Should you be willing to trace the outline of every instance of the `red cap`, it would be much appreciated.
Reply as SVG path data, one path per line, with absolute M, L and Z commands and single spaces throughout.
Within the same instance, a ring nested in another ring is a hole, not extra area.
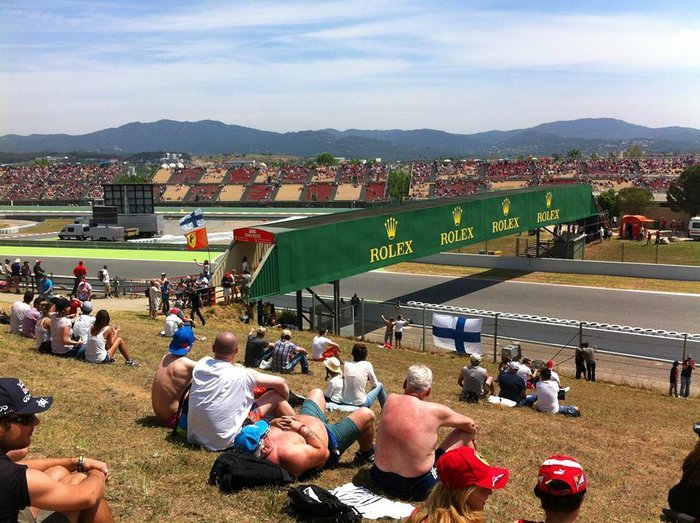
M 539 470 L 537 487 L 540 491 L 551 495 L 562 496 L 577 494 L 586 490 L 587 486 L 587 479 L 582 467 L 579 462 L 572 457 L 563 455 L 553 455 L 543 462 Z
M 509 477 L 508 469 L 490 466 L 472 447 L 464 446 L 446 453 L 436 462 L 437 472 L 441 482 L 450 489 L 464 488 L 475 485 L 490 489 L 499 489 L 505 486 Z
M 554 364 L 553 360 L 548 360 L 546 363 L 546 368 L 550 369 L 551 370 L 553 368 Z

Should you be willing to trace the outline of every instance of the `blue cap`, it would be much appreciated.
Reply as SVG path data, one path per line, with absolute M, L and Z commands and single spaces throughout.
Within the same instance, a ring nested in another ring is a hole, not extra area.
M 36 414 L 45 411 L 52 406 L 53 397 L 39 397 L 33 396 L 23 382 L 16 378 L 0 378 L 0 418 L 13 414 L 23 415 L 28 414 Z
M 269 431 L 269 423 L 263 419 L 253 424 L 248 425 L 242 428 L 236 436 L 234 440 L 234 449 L 237 451 L 248 454 L 253 454 L 258 448 L 262 439 L 266 437 Z
M 192 347 L 195 341 L 195 336 L 192 328 L 188 325 L 183 325 L 173 335 L 169 348 L 170 353 L 177 356 L 182 356 L 188 354 Z

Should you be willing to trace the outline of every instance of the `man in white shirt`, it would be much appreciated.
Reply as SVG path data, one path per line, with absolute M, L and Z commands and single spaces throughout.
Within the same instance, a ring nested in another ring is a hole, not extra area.
M 575 417 L 580 417 L 580 409 L 575 406 L 560 405 L 558 401 L 559 384 L 551 378 L 551 369 L 545 368 L 540 371 L 540 380 L 536 383 L 537 399 L 536 408 L 541 412 L 560 414 Z
M 112 298 L 111 285 L 110 276 L 108 270 L 108 266 L 104 265 L 102 269 L 102 280 L 105 298 Z
M 24 293 L 23 300 L 15 302 L 11 307 L 10 320 L 10 333 L 17 334 L 21 334 L 22 323 L 26 313 L 31 307 L 31 303 L 34 297 L 33 292 L 29 291 Z
M 521 377 L 526 383 L 530 381 L 533 376 L 533 372 L 531 368 L 531 360 L 528 358 L 523 358 L 521 362 L 517 371 L 517 375 Z
M 555 381 L 559 387 L 561 387 L 561 383 L 560 378 L 557 372 L 553 370 L 554 364 L 553 360 L 548 360 L 546 363 L 546 368 L 550 370 L 551 374 L 551 379 Z
M 93 309 L 92 303 L 89 301 L 84 301 L 80 307 L 81 313 L 75 321 L 73 325 L 73 337 L 80 340 L 83 343 L 87 343 L 88 335 L 90 330 L 94 324 L 96 319 L 90 315 Z
M 246 423 L 258 421 L 271 411 L 277 416 L 294 416 L 295 412 L 287 401 L 289 397 L 289 388 L 286 381 L 282 377 L 266 375 L 234 363 L 239 351 L 236 335 L 231 332 L 222 332 L 216 338 L 213 345 L 213 357 L 207 356 L 198 361 L 193 371 L 189 401 L 188 424 L 188 440 L 213 451 L 225 450 L 233 445 L 235 436 Z M 255 401 L 252 389 L 257 386 L 270 389 Z
M 319 334 L 312 339 L 312 359 L 315 361 L 322 361 L 330 357 L 335 357 L 339 359 L 341 350 L 339 345 L 326 337 L 327 329 L 320 329 Z
M 394 325 L 394 337 L 396 341 L 396 349 L 401 349 L 401 344 L 403 332 L 403 328 L 411 321 L 403 318 L 402 315 L 398 315 Z

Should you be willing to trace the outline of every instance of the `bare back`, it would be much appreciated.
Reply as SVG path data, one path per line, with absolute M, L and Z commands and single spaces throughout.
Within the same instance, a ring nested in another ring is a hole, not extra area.
M 407 478 L 417 477 L 429 471 L 434 463 L 434 454 L 438 441 L 438 430 L 445 425 L 467 431 L 473 422 L 470 418 L 463 416 L 440 404 L 422 400 L 412 395 L 390 394 L 382 410 L 382 417 L 377 434 L 376 443 L 375 464 L 382 471 L 395 473 Z
M 180 399 L 185 389 L 192 379 L 192 373 L 196 362 L 184 356 L 180 357 L 170 354 L 166 354 L 161 361 L 154 376 L 151 393 L 153 410 L 156 416 L 163 422 L 168 422 L 177 411 Z

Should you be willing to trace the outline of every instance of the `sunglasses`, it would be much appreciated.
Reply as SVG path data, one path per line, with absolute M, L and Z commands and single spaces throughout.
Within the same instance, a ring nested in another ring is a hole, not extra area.
M 24 426 L 28 426 L 33 424 L 37 420 L 37 416 L 34 414 L 29 414 L 27 415 L 22 415 L 14 417 L 9 417 L 6 421 L 10 423 L 16 423 Z

